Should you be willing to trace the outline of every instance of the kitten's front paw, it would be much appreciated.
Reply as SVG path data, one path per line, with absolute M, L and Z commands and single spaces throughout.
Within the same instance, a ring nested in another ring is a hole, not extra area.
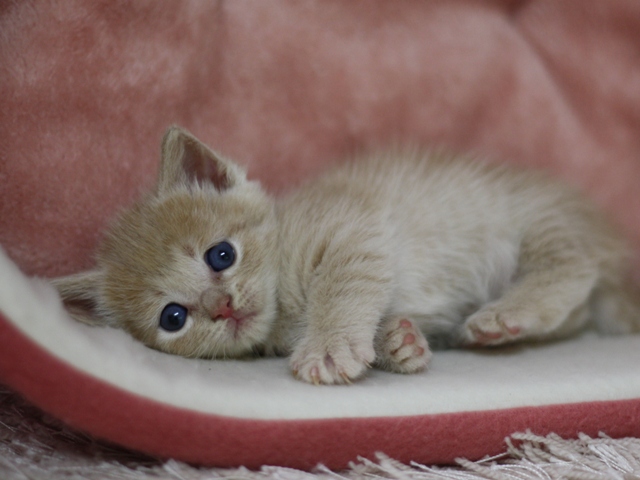
M 522 309 L 508 308 L 501 308 L 499 304 L 489 304 L 468 318 L 462 327 L 462 340 L 465 345 L 472 346 L 484 346 L 497 345 L 514 342 L 529 336 L 540 322 L 538 316 Z
M 403 317 L 398 317 L 386 322 L 378 335 L 377 348 L 378 357 L 376 361 L 377 365 L 384 369 L 400 373 L 415 373 L 423 370 L 427 367 L 432 355 L 426 338 L 410 319 Z
M 295 348 L 290 361 L 290 365 L 295 377 L 306 382 L 316 384 L 340 384 L 349 383 L 363 375 L 375 358 L 373 341 L 368 342 L 343 336 L 339 337 L 335 336 L 330 339 L 326 339 L 310 337 L 303 339 L 299 345 Z

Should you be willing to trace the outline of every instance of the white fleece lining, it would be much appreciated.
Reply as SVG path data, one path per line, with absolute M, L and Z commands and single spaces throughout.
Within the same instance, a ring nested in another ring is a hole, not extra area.
M 640 336 L 601 338 L 592 333 L 573 340 L 539 346 L 514 347 L 498 350 L 436 352 L 429 371 L 415 375 L 401 375 L 372 370 L 366 378 L 349 386 L 312 386 L 293 380 L 286 359 L 266 359 L 231 361 L 190 360 L 156 352 L 135 341 L 122 331 L 108 328 L 94 328 L 76 323 L 65 313 L 53 288 L 45 281 L 25 277 L 0 249 L 0 309 L 18 329 L 53 355 L 95 377 L 129 391 L 167 404 L 212 414 L 249 419 L 297 419 L 392 416 L 405 416 L 583 402 L 640 398 Z

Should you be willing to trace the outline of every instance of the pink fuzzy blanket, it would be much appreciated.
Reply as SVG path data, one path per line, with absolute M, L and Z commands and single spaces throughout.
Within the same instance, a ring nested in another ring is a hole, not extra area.
M 214 147 L 248 166 L 249 172 L 273 190 L 283 190 L 351 151 L 396 142 L 408 142 L 482 153 L 498 160 L 546 168 L 589 191 L 640 248 L 640 4 L 636 0 L 432 1 L 299 1 L 295 0 L 211 2 L 138 0 L 134 2 L 89 1 L 41 2 L 28 0 L 3 2 L 0 17 L 0 243 L 26 273 L 50 276 L 72 272 L 89 266 L 102 229 L 118 208 L 129 203 L 153 182 L 157 167 L 159 142 L 164 129 L 173 122 L 185 126 Z

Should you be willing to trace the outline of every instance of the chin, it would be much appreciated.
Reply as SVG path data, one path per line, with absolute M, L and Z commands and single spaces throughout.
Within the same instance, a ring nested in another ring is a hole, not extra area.
M 260 315 L 251 319 L 251 321 L 237 332 L 232 332 L 229 344 L 227 344 L 226 353 L 227 358 L 235 358 L 255 354 L 258 350 L 260 345 L 263 345 L 267 340 L 271 331 L 271 326 L 273 322 L 272 316 L 267 320 L 263 319 L 264 315 Z

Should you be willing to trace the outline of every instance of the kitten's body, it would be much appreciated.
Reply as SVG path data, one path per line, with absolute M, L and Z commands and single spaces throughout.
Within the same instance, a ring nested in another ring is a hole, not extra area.
M 155 196 L 123 214 L 102 246 L 97 271 L 57 282 L 63 296 L 70 302 L 91 298 L 98 315 L 127 330 L 153 348 L 189 356 L 235 356 L 257 349 L 270 353 L 291 354 L 291 366 L 298 377 L 309 382 L 339 383 L 359 377 L 371 363 L 399 372 L 414 372 L 426 367 L 430 354 L 426 338 L 450 346 L 502 344 L 515 341 L 544 339 L 573 332 L 592 318 L 602 331 L 623 332 L 637 329 L 639 304 L 625 289 L 628 250 L 592 206 L 582 197 L 540 175 L 451 157 L 413 152 L 390 152 L 349 163 L 277 201 L 268 198 L 232 164 L 219 158 L 182 131 L 172 129 L 165 140 L 160 184 Z M 169 301 L 189 305 L 189 325 L 175 334 L 158 328 L 158 314 Z M 238 252 L 234 265 L 213 275 L 202 258 L 216 242 L 228 240 Z M 238 314 L 221 319 L 221 301 Z M 89 279 L 92 294 L 78 286 Z

